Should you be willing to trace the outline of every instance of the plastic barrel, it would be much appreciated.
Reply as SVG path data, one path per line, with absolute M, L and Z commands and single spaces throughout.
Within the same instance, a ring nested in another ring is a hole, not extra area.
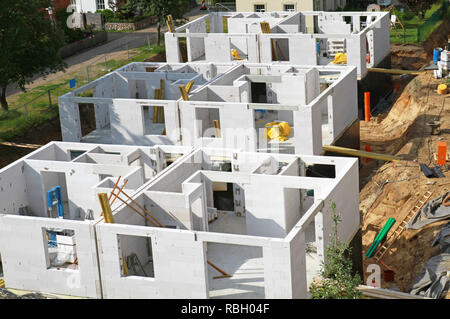
M 437 63 L 440 59 L 441 50 L 438 48 L 437 48 L 433 50 L 433 63 L 436 64 L 437 64 Z

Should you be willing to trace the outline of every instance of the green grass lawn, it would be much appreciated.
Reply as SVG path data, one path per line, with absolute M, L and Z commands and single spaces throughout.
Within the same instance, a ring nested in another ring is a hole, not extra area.
M 59 116 L 58 109 L 58 97 L 74 90 L 69 87 L 69 79 L 77 78 L 77 86 L 81 86 L 88 83 L 86 71 L 84 69 L 80 71 L 68 73 L 46 85 L 39 86 L 19 94 L 13 98 L 8 100 L 9 104 L 9 111 L 5 112 L 0 109 L 0 141 L 4 141 L 16 136 L 21 135 L 33 126 L 41 124 L 48 120 L 53 119 Z M 89 67 L 90 82 L 110 72 L 132 62 L 141 62 L 164 51 L 164 46 L 156 47 L 143 46 L 133 50 L 129 59 L 117 60 L 113 59 L 105 61 L 101 61 Z M 50 101 L 48 94 L 49 89 L 50 91 Z
M 390 37 L 391 43 L 417 43 L 418 37 L 418 27 L 424 24 L 424 22 L 432 16 L 442 5 L 442 3 L 436 3 L 426 12 L 425 16 L 425 20 L 421 20 L 415 15 L 408 19 L 404 18 L 405 14 L 395 10 L 395 13 L 402 23 L 404 27 L 404 31 L 399 24 L 397 25 L 395 30 L 391 30 Z M 442 22 L 442 20 L 437 23 L 433 24 L 421 32 L 425 33 L 420 35 L 421 39 L 426 39 L 428 35 L 432 33 Z

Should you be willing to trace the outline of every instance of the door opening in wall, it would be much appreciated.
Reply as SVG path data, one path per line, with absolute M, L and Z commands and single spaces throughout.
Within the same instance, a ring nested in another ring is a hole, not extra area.
M 164 107 L 158 106 L 151 106 L 146 105 L 142 106 L 143 110 L 144 135 L 166 135 L 166 128 L 164 116 Z
M 42 228 L 44 244 L 44 252 L 46 261 L 47 269 L 66 270 L 78 270 L 79 268 L 78 263 L 76 238 L 74 230 L 70 229 L 52 228 Z
M 61 193 L 62 201 L 62 206 L 64 214 L 64 218 L 69 216 L 68 195 L 67 187 L 66 176 L 64 172 L 54 172 L 42 171 L 41 173 L 42 183 L 43 197 L 45 200 L 45 209 L 48 211 L 46 215 L 50 218 L 58 218 L 58 204 L 53 202 L 49 203 L 48 201 L 49 199 L 47 193 L 59 185 Z
M 221 211 L 234 211 L 235 207 L 234 208 L 234 203 L 233 184 L 231 183 L 213 182 L 213 192 L 214 208 Z
M 267 86 L 265 82 L 251 82 L 251 103 L 267 103 Z
M 141 236 L 123 235 L 119 234 L 117 235 L 118 245 L 118 250 L 120 269 L 121 276 L 125 277 L 133 276 L 155 278 L 153 256 L 152 241 L 151 237 Z
M 207 250 L 207 259 L 212 261 L 222 269 L 233 277 L 223 277 L 223 275 L 210 266 L 206 267 L 207 271 L 208 285 L 209 290 L 208 294 L 211 299 L 227 297 L 234 299 L 265 298 L 264 269 L 263 251 L 262 247 L 217 243 L 205 243 Z

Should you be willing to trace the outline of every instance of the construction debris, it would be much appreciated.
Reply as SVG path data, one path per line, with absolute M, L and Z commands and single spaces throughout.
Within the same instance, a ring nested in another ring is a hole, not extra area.
M 442 205 L 443 201 L 450 193 L 449 191 L 445 194 L 440 196 L 433 199 L 424 205 L 424 206 L 414 218 L 407 224 L 406 229 L 420 229 L 432 223 L 450 218 L 450 207 L 446 207 Z
M 427 262 L 413 285 L 410 293 L 414 295 L 419 295 L 436 299 L 442 298 L 448 292 L 450 281 L 450 253 L 443 253 L 432 258 Z

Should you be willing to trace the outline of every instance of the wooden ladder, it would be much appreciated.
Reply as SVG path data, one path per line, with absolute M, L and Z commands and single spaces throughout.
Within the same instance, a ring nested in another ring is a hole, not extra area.
M 380 248 L 375 255 L 374 258 L 377 262 L 381 260 L 387 251 L 388 251 L 395 241 L 401 234 L 404 230 L 407 224 L 411 221 L 424 205 L 428 201 L 433 192 L 427 191 L 406 216 L 400 223 L 396 228 L 393 233 L 389 236 L 385 242 Z

